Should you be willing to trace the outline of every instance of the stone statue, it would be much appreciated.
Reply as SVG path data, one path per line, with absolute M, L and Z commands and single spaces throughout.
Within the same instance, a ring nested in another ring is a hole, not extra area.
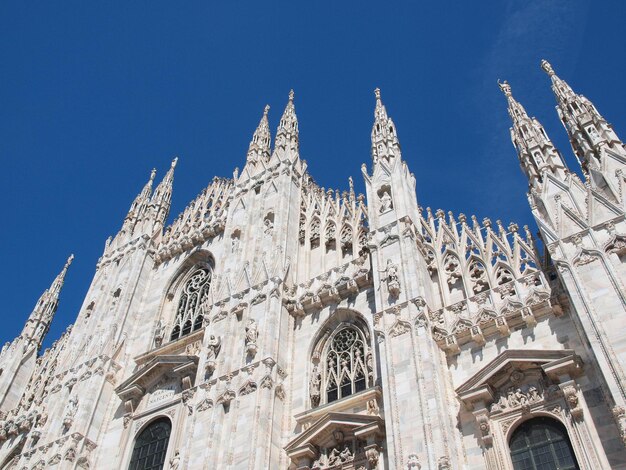
M 154 337 L 154 343 L 155 347 L 160 347 L 162 344 L 165 332 L 165 326 L 163 325 L 161 320 L 159 320 L 156 327 Z
M 380 199 L 381 202 L 380 213 L 384 213 L 392 209 L 393 207 L 392 199 L 388 191 L 386 189 L 381 196 Z
M 180 465 L 180 459 L 179 450 L 176 450 L 174 456 L 170 459 L 169 466 L 170 470 L 178 470 Z
M 216 359 L 219 353 L 221 346 L 221 338 L 214 335 L 210 335 L 207 346 L 208 350 L 207 353 L 207 360 L 212 360 Z
M 385 271 L 386 275 L 387 286 L 390 294 L 397 297 L 400 292 L 400 285 L 397 266 L 388 258 Z
M 335 465 L 339 463 L 340 463 L 340 453 L 338 449 L 334 447 L 329 455 L 328 462 L 329 467 L 330 466 Z
M 67 429 L 72 425 L 73 421 L 78 409 L 78 398 L 76 395 L 72 395 L 69 399 L 68 403 L 65 410 L 65 415 L 63 420 L 63 424 Z
M 245 339 L 246 349 L 249 355 L 254 355 L 257 351 L 257 347 L 256 343 L 258 336 L 258 329 L 257 324 L 254 319 L 249 319 L 247 326 L 245 328 Z
M 340 461 L 343 463 L 347 462 L 352 459 L 352 454 L 348 446 L 345 446 L 344 450 L 339 454 Z
M 321 375 L 317 363 L 313 368 L 311 375 L 310 386 L 310 393 L 311 403 L 313 407 L 317 407 L 320 402 Z

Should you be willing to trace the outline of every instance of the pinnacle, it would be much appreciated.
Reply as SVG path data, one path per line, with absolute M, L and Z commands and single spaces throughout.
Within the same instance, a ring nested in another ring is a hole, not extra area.
M 65 269 L 69 268 L 74 258 L 74 254 L 70 254 L 70 255 L 67 260 L 65 265 L 64 268 Z
M 292 88 L 289 93 L 289 101 L 292 102 L 293 102 L 294 98 L 294 91 Z
M 375 88 L 374 93 L 377 100 L 380 100 L 381 98 L 381 92 L 379 87 Z
M 172 169 L 176 167 L 178 161 L 178 157 L 176 157 L 172 160 L 171 165 L 171 167 Z
M 512 97 L 511 88 L 508 82 L 509 81 L 503 80 L 505 81 L 501 82 L 498 79 L 498 84 L 501 90 L 504 94 L 504 95 L 508 97 Z
M 541 68 L 550 76 L 556 75 L 555 74 L 554 70 L 551 65 L 547 60 L 543 59 L 541 62 Z
M 268 105 L 266 105 L 264 109 L 264 114 L 262 115 L 267 116 L 270 109 L 270 106 Z

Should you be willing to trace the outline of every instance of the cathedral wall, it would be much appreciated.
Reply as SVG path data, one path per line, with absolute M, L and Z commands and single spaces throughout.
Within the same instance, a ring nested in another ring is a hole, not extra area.
M 457 388 L 482 368 L 500 356 L 503 352 L 512 350 L 533 351 L 571 350 L 582 359 L 581 372 L 569 377 L 580 392 L 580 415 L 565 411 L 566 405 L 531 406 L 530 411 L 523 413 L 512 422 L 517 423 L 536 416 L 548 415 L 562 421 L 571 432 L 574 448 L 581 465 L 597 465 L 602 468 L 610 462 L 611 468 L 624 468 L 624 449 L 616 426 L 606 402 L 607 387 L 597 369 L 597 364 L 586 344 L 582 341 L 569 313 L 560 317 L 549 315 L 540 319 L 536 326 L 511 330 L 510 336 L 487 340 L 484 346 L 469 344 L 462 347 L 459 355 L 448 358 L 453 388 Z M 504 420 L 502 425 L 491 407 L 490 441 L 486 441 L 478 426 L 484 413 L 479 407 L 468 407 L 461 403 L 452 408 L 458 416 L 461 434 L 468 464 L 470 469 L 484 469 L 486 461 L 492 463 L 488 468 L 510 468 L 510 462 L 506 429 L 511 423 Z M 596 455 L 585 451 L 586 447 L 603 450 L 610 461 L 605 462 L 602 450 Z M 507 393 L 504 384 L 499 393 Z M 567 397 L 567 386 L 561 386 Z

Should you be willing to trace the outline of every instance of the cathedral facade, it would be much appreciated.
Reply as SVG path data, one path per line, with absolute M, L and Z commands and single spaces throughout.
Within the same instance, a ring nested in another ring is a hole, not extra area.
M 272 143 L 266 108 L 250 144 L 244 168 L 229 178 L 216 178 L 167 226 L 176 161 L 154 189 L 155 171 L 133 202 L 119 232 L 106 245 L 75 323 L 46 351 L 39 350 L 55 312 L 70 259 L 31 313 L 21 334 L 3 347 L 0 356 L 0 469 L 279 469 L 300 470 L 439 469 L 626 469 L 626 147 L 589 100 L 574 91 L 543 61 L 557 101 L 557 109 L 582 170 L 583 178 L 569 170 L 539 122 L 513 96 L 508 82 L 500 83 L 512 121 L 511 138 L 529 184 L 528 199 L 542 238 L 534 241 L 528 228 L 419 208 L 414 176 L 403 160 L 396 128 L 376 90 L 370 166 L 361 167 L 367 195 L 356 195 L 351 183 L 348 191 L 327 190 L 315 184 L 299 154 L 298 125 L 292 92 Z

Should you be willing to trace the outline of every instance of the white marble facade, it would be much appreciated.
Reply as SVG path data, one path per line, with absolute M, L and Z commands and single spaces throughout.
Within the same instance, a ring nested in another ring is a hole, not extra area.
M 299 156 L 297 120 L 292 92 L 272 145 L 266 109 L 251 141 L 244 168 L 230 179 L 216 178 L 166 227 L 176 161 L 154 190 L 155 171 L 132 205 L 119 233 L 108 240 L 76 322 L 49 349 L 40 352 L 71 258 L 36 306 L 20 335 L 2 349 L 0 360 L 0 469 L 84 468 L 247 469 L 491 469 L 511 469 L 523 431 L 548 424 L 558 430 L 561 441 L 581 469 L 626 469 L 626 295 L 625 146 L 590 101 L 575 92 L 543 61 L 557 100 L 557 108 L 585 176 L 570 172 L 543 129 L 512 96 L 510 85 L 501 82 L 513 124 L 510 134 L 529 185 L 528 199 L 540 230 L 544 254 L 539 252 L 528 228 L 419 208 L 414 177 L 403 160 L 396 130 L 377 89 L 371 165 L 361 167 L 367 195 L 356 195 L 352 186 L 343 192 L 318 187 Z

